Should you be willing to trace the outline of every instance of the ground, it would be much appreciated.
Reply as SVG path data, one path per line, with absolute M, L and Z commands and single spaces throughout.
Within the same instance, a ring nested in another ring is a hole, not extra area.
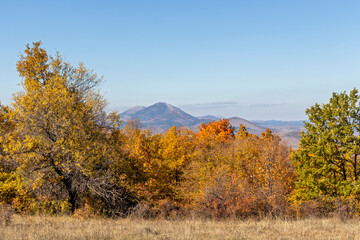
M 49 239 L 57 239 L 68 240 L 72 239 L 83 240 L 100 239 L 104 240 L 117 239 L 206 239 L 309 239 L 313 240 L 322 239 L 360 239 L 360 223 L 359 219 L 344 221 L 337 219 L 316 219 L 294 220 L 277 220 L 265 219 L 260 221 L 252 220 L 241 221 L 237 220 L 216 221 L 212 220 L 146 220 L 126 218 L 127 219 L 105 219 L 101 218 L 93 219 L 78 219 L 68 216 L 57 217 L 41 216 L 21 216 L 15 215 L 10 223 L 0 225 L 0 240 L 11 239 L 11 240 L 20 239 L 36 240 Z

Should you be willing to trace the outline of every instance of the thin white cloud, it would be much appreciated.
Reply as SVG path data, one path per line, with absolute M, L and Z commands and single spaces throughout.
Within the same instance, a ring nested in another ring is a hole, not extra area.
M 250 105 L 249 108 L 270 108 L 277 107 L 281 107 L 287 105 L 284 103 L 280 103 L 282 104 L 260 104 Z
M 226 117 L 232 117 L 236 116 L 250 120 L 301 120 L 306 119 L 305 112 L 305 106 L 287 103 L 276 103 L 272 104 L 266 103 L 262 103 L 250 105 L 245 105 L 238 102 L 211 102 L 213 103 L 190 104 L 177 106 L 185 111 L 195 116 L 210 115 Z

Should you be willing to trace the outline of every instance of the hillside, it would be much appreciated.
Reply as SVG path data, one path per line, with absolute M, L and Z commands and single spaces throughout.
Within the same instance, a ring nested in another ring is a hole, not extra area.
M 163 132 L 173 126 L 180 127 L 187 127 L 190 129 L 197 131 L 201 123 L 208 123 L 220 119 L 219 117 L 208 115 L 199 117 L 195 117 L 172 105 L 163 102 L 159 102 L 148 107 L 138 106 L 133 107 L 120 114 L 121 119 L 125 121 L 132 119 L 134 120 L 138 119 L 143 127 L 151 129 L 154 132 Z M 241 124 L 245 126 L 250 133 L 259 135 L 267 128 L 269 128 L 287 142 L 293 147 L 297 147 L 299 139 L 299 133 L 302 127 L 302 121 L 276 121 L 272 120 L 268 121 L 251 121 L 238 117 L 228 118 L 231 125 L 237 129 Z
M 140 111 L 146 108 L 147 107 L 141 106 L 136 106 L 134 107 L 133 107 L 121 113 L 120 116 L 122 120 L 128 120 L 132 119 L 132 115 L 139 111 Z
M 266 129 L 266 128 L 263 127 L 255 124 L 245 119 L 237 117 L 230 117 L 229 120 L 230 124 L 236 128 L 238 128 L 241 126 L 239 125 L 244 125 L 247 129 L 250 132 L 258 135 Z
M 179 127 L 182 126 L 190 126 L 198 124 L 200 120 L 169 104 L 161 102 L 155 104 L 148 107 L 144 107 L 132 108 L 120 114 L 121 117 L 125 117 L 128 119 L 139 119 L 141 123 L 144 127 L 149 128 L 157 132 L 164 131 L 173 126 Z

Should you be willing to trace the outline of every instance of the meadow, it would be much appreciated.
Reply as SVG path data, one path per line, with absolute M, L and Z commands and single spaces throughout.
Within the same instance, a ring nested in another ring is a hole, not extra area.
M 309 239 L 313 240 L 322 239 L 359 239 L 360 225 L 359 219 L 353 219 L 345 221 L 335 218 L 317 219 L 313 218 L 298 220 L 265 219 L 261 220 L 224 220 L 220 221 L 212 220 L 186 219 L 188 220 L 149 220 L 128 218 L 118 219 L 100 218 L 80 219 L 69 216 L 29 216 L 13 215 L 11 222 L 3 223 L 0 227 L 0 240 L 7 240 L 26 239 L 30 240 L 57 239 L 67 240 L 74 239 L 83 240 L 142 239 L 257 239 Z
M 142 127 L 138 120 L 123 122 L 117 112 L 107 113 L 106 101 L 100 93 L 101 78 L 81 64 L 77 68 L 62 60 L 61 55 L 51 56 L 41 46 L 41 42 L 35 42 L 32 46 L 28 45 L 17 63 L 17 69 L 22 81 L 22 91 L 16 93 L 10 106 L 0 104 L 0 239 L 195 239 L 359 239 L 360 226 L 358 217 L 360 213 L 360 147 L 360 93 L 355 87 L 350 93 L 334 93 L 328 104 L 316 104 L 306 111 L 310 121 L 305 123 L 298 149 L 293 149 L 276 134 L 268 128 L 258 135 L 249 132 L 245 125 L 232 126 L 227 118 L 201 123 L 197 131 L 182 127 L 172 127 L 164 132 L 156 133 Z

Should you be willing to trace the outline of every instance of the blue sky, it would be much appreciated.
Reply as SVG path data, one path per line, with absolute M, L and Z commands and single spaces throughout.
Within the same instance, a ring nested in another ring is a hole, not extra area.
M 10 104 L 13 93 L 20 90 L 20 79 L 17 74 L 15 65 L 26 44 L 41 40 L 45 49 L 52 55 L 58 50 L 65 59 L 75 65 L 82 62 L 97 73 L 104 76 L 103 93 L 110 104 L 109 108 L 122 110 L 135 105 L 148 106 L 157 102 L 166 102 L 179 107 L 196 116 L 209 114 L 227 117 L 237 116 L 252 120 L 258 119 L 299 120 L 307 119 L 303 111 L 316 102 L 325 103 L 331 96 L 332 92 L 348 91 L 359 86 L 360 74 L 360 2 L 323 0 L 310 1 L 264 1 L 214 1 L 210 0 L 138 1 L 35 1 L 2 0 L 0 6 L 0 99 L 3 104 Z

